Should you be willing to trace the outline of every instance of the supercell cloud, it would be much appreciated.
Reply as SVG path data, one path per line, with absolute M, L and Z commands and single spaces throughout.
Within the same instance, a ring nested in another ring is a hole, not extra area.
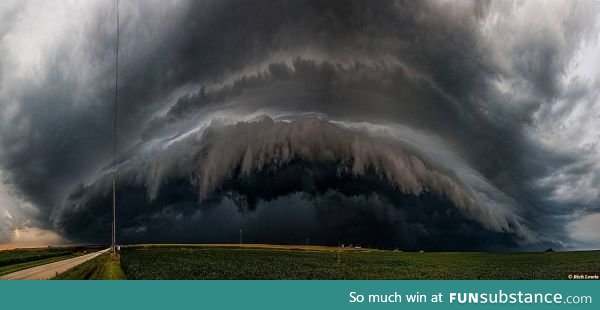
M 120 6 L 121 28 L 118 123 L 118 242 L 236 242 L 241 228 L 248 242 L 318 243 L 329 244 L 349 243 L 412 250 L 454 250 L 568 248 L 599 248 L 594 228 L 600 224 L 600 5 L 597 1 L 290 1 L 123 1 Z M 110 241 L 112 139 L 116 18 L 113 1 L 91 1 L 82 3 L 7 1 L 0 8 L 0 244 L 82 242 Z

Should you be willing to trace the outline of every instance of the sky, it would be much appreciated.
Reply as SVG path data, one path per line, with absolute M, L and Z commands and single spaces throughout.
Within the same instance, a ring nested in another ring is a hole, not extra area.
M 123 244 L 143 242 L 237 242 L 242 228 L 246 242 L 277 243 L 352 244 L 409 250 L 481 250 L 600 249 L 600 2 L 593 0 L 567 1 L 346 1 L 286 0 L 152 1 L 121 1 L 117 123 L 117 241 Z M 115 92 L 116 12 L 115 1 L 8 1 L 0 2 L 0 247 L 111 242 L 114 98 Z

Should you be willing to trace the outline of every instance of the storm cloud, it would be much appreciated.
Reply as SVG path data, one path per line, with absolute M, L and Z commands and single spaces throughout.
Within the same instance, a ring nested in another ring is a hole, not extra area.
M 411 249 L 457 249 L 561 247 L 590 247 L 590 239 L 574 227 L 581 223 L 590 226 L 600 212 L 600 71 L 600 5 L 594 0 L 542 2 L 479 1 L 289 1 L 122 1 L 118 123 L 118 229 L 121 242 L 172 241 L 235 241 L 240 227 L 248 227 L 248 237 L 256 242 L 301 242 L 306 238 L 323 243 L 360 243 Z M 113 1 L 99 1 L 74 4 L 7 1 L 0 8 L 0 167 L 3 177 L 0 188 L 2 239 L 16 229 L 36 229 L 58 233 L 66 240 L 82 242 L 110 241 L 110 192 L 116 15 Z

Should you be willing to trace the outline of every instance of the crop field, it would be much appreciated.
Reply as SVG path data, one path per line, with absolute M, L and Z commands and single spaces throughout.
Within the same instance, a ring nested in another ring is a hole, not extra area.
M 27 268 L 75 256 L 72 249 L 64 248 L 47 248 L 45 249 L 20 249 L 0 251 L 0 275 L 3 275 L 12 272 Z
M 600 251 L 549 253 L 426 253 L 355 250 L 319 250 L 272 248 L 217 247 L 203 246 L 145 246 L 143 247 L 125 247 L 121 253 L 121 266 L 128 279 L 566 279 L 567 273 L 600 271 Z
M 22 249 L 6 250 L 0 251 L 0 276 L 6 274 L 24 269 L 33 267 L 81 255 L 86 253 L 89 251 L 94 251 L 97 249 L 85 247 L 57 247 L 55 248 L 44 248 Z

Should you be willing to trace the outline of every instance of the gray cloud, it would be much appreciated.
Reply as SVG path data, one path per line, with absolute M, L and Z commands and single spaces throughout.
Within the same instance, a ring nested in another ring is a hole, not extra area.
M 238 163 L 248 175 L 257 165 L 245 166 L 241 153 L 249 143 L 266 146 L 289 128 L 282 123 L 314 114 L 338 124 L 374 123 L 384 128 L 379 137 L 363 138 L 380 156 L 373 167 L 389 167 L 390 158 L 402 158 L 414 169 L 404 147 L 391 147 L 407 139 L 393 130 L 397 124 L 436 138 L 437 145 L 418 145 L 424 141 L 413 141 L 409 148 L 429 167 L 435 167 L 450 183 L 431 184 L 457 205 L 467 196 L 476 200 L 477 208 L 493 214 L 475 216 L 489 231 L 517 231 L 517 223 L 552 241 L 576 246 L 578 241 L 569 233 L 568 224 L 579 216 L 598 212 L 599 136 L 598 72 L 590 69 L 597 63 L 598 4 L 586 0 L 545 4 L 537 2 L 511 3 L 500 1 L 447 2 L 353 1 L 289 1 L 276 4 L 260 1 L 122 2 L 119 143 L 120 174 L 132 183 L 132 197 L 151 191 L 158 197 L 163 184 L 155 180 L 146 188 L 146 173 L 153 160 L 163 175 L 172 174 L 187 182 L 196 173 L 191 192 L 212 193 Z M 3 53 L 0 59 L 0 164 L 21 200 L 30 202 L 39 211 L 34 217 L 38 225 L 60 229 L 68 217 L 68 236 L 82 235 L 95 240 L 109 222 L 92 200 L 108 190 L 106 166 L 111 162 L 111 102 L 114 68 L 114 9 L 111 2 L 100 1 L 80 4 L 64 12 L 36 8 L 32 3 L 8 5 L 0 26 Z M 212 132 L 217 138 L 197 134 L 212 124 L 251 121 L 258 115 L 268 115 L 276 121 L 264 132 L 275 138 L 267 139 L 256 135 L 238 143 L 235 152 L 221 154 L 241 134 L 232 129 Z M 442 179 L 418 174 L 412 185 L 402 173 L 391 174 L 395 184 L 413 194 L 419 194 L 416 185 Z M 91 217 L 98 228 L 86 234 L 76 215 Z M 202 149 L 213 151 L 209 160 L 200 161 L 191 155 Z M 315 152 L 301 159 L 320 162 L 330 154 Z M 154 207 L 178 213 L 171 200 L 167 206 L 153 200 Z M 281 155 L 252 149 L 252 156 L 272 154 L 269 160 L 281 159 Z M 338 154 L 354 158 L 359 154 L 337 150 Z M 447 184 L 458 184 L 459 192 L 450 191 Z M 136 217 L 136 212 L 123 210 L 123 216 Z M 202 178 L 208 174 L 218 178 L 209 182 Z M 22 25 L 27 21 L 36 21 L 30 29 Z M 146 227 L 141 219 L 135 222 L 139 229 Z M 364 137 L 354 132 L 343 137 Z M 189 220 L 194 211 L 181 215 Z M 329 132 L 329 124 L 317 128 Z M 208 140 L 218 145 L 207 147 Z
M 212 126 L 200 137 L 190 137 L 176 143 L 152 162 L 147 183 L 151 198 L 155 197 L 164 179 L 186 176 L 192 174 L 199 189 L 200 200 L 217 189 L 236 171 L 243 177 L 264 169 L 276 169 L 296 160 L 312 162 L 334 162 L 342 171 L 355 176 L 361 176 L 372 171 L 397 187 L 400 192 L 417 196 L 430 191 L 437 192 L 451 201 L 455 206 L 493 231 L 517 233 L 523 238 L 535 239 L 524 231 L 516 219 L 507 214 L 503 214 L 501 210 L 489 209 L 483 206 L 469 189 L 450 171 L 436 164 L 419 152 L 401 144 L 369 137 L 359 132 L 348 131 L 314 118 L 296 120 L 290 123 L 283 122 L 275 123 L 268 118 L 261 121 L 231 125 L 218 130 Z
M 260 206 L 273 204 L 276 199 L 298 199 L 298 193 L 306 193 L 311 198 L 301 197 L 305 204 L 315 207 L 315 217 L 321 221 L 334 219 L 333 214 L 322 219 L 318 214 L 331 198 L 340 206 L 334 213 L 343 213 L 342 205 L 356 205 L 363 209 L 372 204 L 375 212 L 377 204 L 382 204 L 390 214 L 402 213 L 402 218 L 394 229 L 393 220 L 376 217 L 377 221 L 365 223 L 363 230 L 374 229 L 369 238 L 358 238 L 363 242 L 370 242 L 388 246 L 399 245 L 414 248 L 418 245 L 409 236 L 418 237 L 426 244 L 436 244 L 436 239 L 453 228 L 446 227 L 438 233 L 427 235 L 434 225 L 428 213 L 442 207 L 448 215 L 456 213 L 456 222 L 486 230 L 516 244 L 537 242 L 537 236 L 527 228 L 520 217 L 508 209 L 486 204 L 483 199 L 453 173 L 412 147 L 396 140 L 368 135 L 361 131 L 345 129 L 316 118 L 303 118 L 289 122 L 285 121 L 275 122 L 269 118 L 227 125 L 213 123 L 207 128 L 191 134 L 176 142 L 169 141 L 161 152 L 142 160 L 130 160 L 120 166 L 119 187 L 124 189 L 123 205 L 135 210 L 131 215 L 135 217 L 134 224 L 127 220 L 122 225 L 126 240 L 138 237 L 135 233 L 139 227 L 147 227 L 144 220 L 153 221 L 154 212 L 161 218 L 170 213 L 170 220 L 181 225 L 204 210 L 232 199 L 243 210 L 256 210 L 261 214 Z M 107 174 L 99 183 L 82 187 L 69 198 L 69 202 L 55 223 L 68 234 L 80 232 L 72 226 L 101 231 L 109 214 L 104 206 L 109 200 L 109 179 Z M 389 225 L 393 237 L 406 226 L 426 229 L 418 233 L 406 235 L 399 239 L 377 233 L 377 224 Z M 320 229 L 312 236 L 335 242 L 330 238 L 338 234 Z M 200 240 L 212 235 L 203 230 L 192 229 Z M 221 221 L 231 234 L 235 221 Z M 271 230 L 282 231 L 286 225 L 271 225 Z M 277 224 L 288 221 L 278 213 Z M 439 244 L 448 250 L 454 247 L 444 242 Z M 238 226 L 250 219 L 243 217 L 238 220 Z M 307 226 L 316 219 L 307 216 Z M 99 207 L 87 211 L 90 205 Z

